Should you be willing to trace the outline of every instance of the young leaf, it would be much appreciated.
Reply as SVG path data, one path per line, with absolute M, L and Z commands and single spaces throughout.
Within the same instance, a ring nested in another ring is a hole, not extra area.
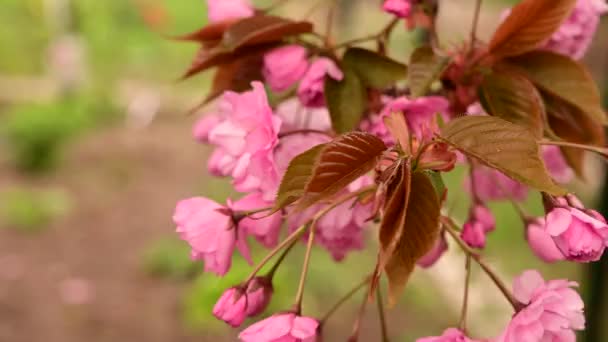
M 488 51 L 494 58 L 499 59 L 506 57 L 519 55 L 530 51 L 536 49 L 538 45 L 550 37 L 567 17 L 570 13 L 577 1 L 578 0 L 524 0 L 513 7 L 510 14 L 498 28 L 494 34 L 488 46 Z
M 280 17 L 265 15 L 257 15 L 255 16 L 243 19 L 230 26 L 224 33 L 222 41 L 222 47 L 228 51 L 233 51 L 244 46 L 254 45 L 275 42 L 279 41 L 286 37 L 312 32 L 313 26 L 311 22 L 293 21 Z
M 323 199 L 331 196 L 343 189 L 349 184 L 374 168 L 386 147 L 382 140 L 373 135 L 362 132 L 352 132 L 341 136 L 326 144 L 320 152 L 317 159 L 309 181 L 306 184 L 304 196 L 298 204 L 298 208 L 303 209 Z
M 356 72 L 347 65 L 344 65 L 342 69 L 344 77 L 341 81 L 336 81 L 330 77 L 326 77 L 324 88 L 324 94 L 334 130 L 339 133 L 344 133 L 354 130 L 360 122 L 366 108 L 367 98 L 367 93 L 364 84 Z
M 395 222 L 393 217 L 385 215 L 380 229 L 393 230 L 392 236 L 384 236 L 384 241 L 380 240 L 383 247 L 388 242 L 390 246 L 395 245 L 394 249 L 388 249 L 387 259 L 384 269 L 387 275 L 389 284 L 389 304 L 394 305 L 404 289 L 417 261 L 430 250 L 438 237 L 439 231 L 440 200 L 432 183 L 424 172 L 416 172 L 411 175 L 411 182 L 409 187 L 403 190 L 404 194 L 396 194 L 392 199 L 396 201 L 402 199 L 400 204 L 393 202 L 395 206 L 401 210 Z
M 537 141 L 528 129 L 496 117 L 486 116 L 466 116 L 452 120 L 442 129 L 441 138 L 465 154 L 475 158 L 490 167 L 497 169 L 515 180 L 542 191 L 555 195 L 562 195 L 566 192 L 554 183 L 540 158 L 539 149 Z
M 405 120 L 405 116 L 400 113 L 394 112 L 384 118 L 385 127 L 388 129 L 391 134 L 400 145 L 402 150 L 407 154 L 409 154 L 411 147 L 409 129 Z
M 203 102 L 203 105 L 214 99 L 225 91 L 230 90 L 240 92 L 247 90 L 251 88 L 251 82 L 257 80 L 263 80 L 262 72 L 263 60 L 263 53 L 257 53 L 234 61 L 230 63 L 223 64 L 218 67 L 215 73 L 210 93 L 208 95 Z
M 595 121 L 605 124 L 608 122 L 606 115 L 601 105 L 601 97 L 597 86 L 588 70 L 581 64 L 565 56 L 555 53 L 547 51 L 534 51 L 523 55 L 510 59 L 510 63 L 522 69 L 527 77 L 535 84 L 544 91 L 553 95 L 577 107 Z
M 527 128 L 538 138 L 542 138 L 544 127 L 544 106 L 540 95 L 532 83 L 524 77 L 512 72 L 497 70 L 485 77 L 479 89 L 480 96 L 480 101 L 488 114 L 502 118 L 508 121 L 522 126 Z
M 375 52 L 368 50 L 354 47 L 347 50 L 343 58 L 343 63 L 355 71 L 366 86 L 378 89 L 384 89 L 394 84 L 394 83 L 407 77 L 407 66 Z
M 205 47 L 210 48 L 218 45 L 219 44 L 226 29 L 232 25 L 238 20 L 235 19 L 231 19 L 213 23 L 211 23 L 194 32 L 171 38 L 173 39 L 180 40 L 197 42 L 201 43 Z
M 290 163 L 285 174 L 282 179 L 275 202 L 275 211 L 285 207 L 293 203 L 302 197 L 305 193 L 305 189 L 313 174 L 314 168 L 321 152 L 326 144 L 320 144 L 302 153 L 294 158 Z
M 430 88 L 433 82 L 437 80 L 448 64 L 449 59 L 435 55 L 432 48 L 428 46 L 424 46 L 417 49 L 412 53 L 408 73 L 408 81 L 412 97 L 419 97 L 425 95 Z

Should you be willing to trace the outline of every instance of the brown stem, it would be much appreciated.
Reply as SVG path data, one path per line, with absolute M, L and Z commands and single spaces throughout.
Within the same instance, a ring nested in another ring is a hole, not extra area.
M 603 147 L 592 146 L 583 144 L 579 144 L 570 142 L 562 141 L 558 141 L 542 140 L 538 143 L 541 145 L 551 145 L 556 146 L 576 148 L 592 152 L 599 154 L 605 158 L 608 158 L 608 149 Z
M 305 284 L 306 280 L 314 241 L 316 226 L 316 221 L 313 221 L 311 224 L 306 251 L 299 283 L 294 306 L 297 314 L 301 313 L 302 302 L 304 291 Z
M 469 287 L 471 271 L 471 256 L 467 254 L 465 265 L 465 278 L 464 289 L 463 300 L 459 325 L 460 330 L 466 333 L 466 319 L 468 306 L 469 294 Z
M 337 2 L 333 1 L 332 2 L 329 9 L 327 14 L 326 25 L 326 30 L 324 40 L 324 47 L 328 49 L 331 45 L 332 41 L 332 30 L 335 12 L 336 7 L 336 3 Z
M 388 37 L 394 28 L 397 23 L 399 22 L 399 18 L 394 18 L 396 19 L 391 20 L 388 24 L 377 33 L 366 36 L 361 37 L 350 40 L 348 40 L 333 46 L 333 49 L 336 50 L 342 48 L 348 47 L 355 44 L 362 43 L 370 41 L 382 39 L 386 39 L 385 36 Z
M 380 287 L 379 285 L 376 289 L 376 291 L 377 299 L 376 299 L 379 316 L 379 318 L 381 329 L 382 341 L 385 342 L 389 342 L 387 325 L 385 316 L 384 305 Z
M 266 275 L 267 278 L 271 279 L 273 278 L 276 271 L 282 263 L 286 256 L 290 253 L 291 249 L 295 246 L 298 240 L 296 239 L 291 242 L 291 244 L 287 246 L 271 268 Z
M 368 276 L 361 282 L 354 287 L 348 292 L 330 308 L 320 321 L 323 325 L 341 306 L 360 290 L 370 283 L 371 277 L 372 276 Z
M 473 50 L 476 40 L 477 40 L 476 35 L 478 25 L 479 21 L 480 12 L 481 8 L 482 0 L 476 0 L 475 11 L 474 9 L 474 14 L 471 31 L 471 51 Z
M 353 331 L 351 334 L 350 339 L 349 337 L 348 342 L 354 342 L 358 341 L 361 325 L 362 320 L 365 313 L 365 310 L 369 301 L 367 296 L 368 295 L 364 296 L 362 302 L 360 306 L 357 314 L 356 319 L 353 325 Z

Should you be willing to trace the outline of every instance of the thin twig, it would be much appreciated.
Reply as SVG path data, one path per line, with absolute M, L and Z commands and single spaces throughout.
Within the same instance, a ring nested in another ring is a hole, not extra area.
M 357 313 L 356 319 L 353 325 L 353 330 L 349 339 L 347 340 L 350 342 L 356 342 L 358 339 L 360 331 L 361 325 L 362 320 L 365 313 L 366 308 L 369 301 L 367 296 L 366 294 L 363 298 L 362 302 Z
M 324 47 L 328 48 L 331 44 L 332 31 L 335 12 L 336 6 L 336 1 L 333 1 L 330 5 L 329 9 L 328 10 L 326 22 L 326 30 L 324 40 Z
M 313 129 L 298 129 L 296 130 L 289 131 L 287 132 L 279 133 L 278 137 L 279 139 L 293 135 L 302 134 L 318 134 L 325 135 L 333 139 L 334 135 L 335 134 L 326 131 Z
M 379 285 L 376 289 L 376 291 L 377 299 L 376 299 L 379 316 L 379 318 L 381 329 L 382 341 L 385 342 L 389 342 L 387 325 L 385 316 L 384 305 L 380 287 Z
M 304 291 L 305 284 L 307 276 L 312 250 L 314 241 L 316 226 L 316 221 L 313 221 L 311 224 L 306 251 L 297 292 L 295 302 L 295 310 L 298 314 L 301 312 L 302 302 Z
M 399 19 L 397 18 L 392 20 L 384 27 L 377 33 L 349 40 L 342 42 L 333 46 L 333 49 L 336 50 L 342 48 L 348 47 L 355 44 L 362 43 L 370 41 L 382 39 L 385 36 L 389 36 L 396 24 L 398 23 Z
M 354 287 L 348 292 L 330 308 L 320 321 L 322 324 L 326 322 L 345 302 L 352 298 L 352 296 L 367 285 L 368 285 L 371 279 L 371 276 L 368 276 L 361 282 Z
M 283 252 L 276 261 L 275 263 L 265 276 L 269 278 L 269 280 L 273 278 L 276 271 L 282 263 L 285 258 L 296 244 L 298 240 L 296 239 L 294 240 L 293 240 L 289 246 L 287 246 Z
M 466 332 L 466 319 L 468 306 L 469 294 L 469 288 L 471 272 L 471 256 L 467 254 L 465 265 L 465 278 L 464 289 L 463 300 L 460 319 L 459 325 L 460 331 Z
M 603 147 L 592 146 L 583 144 L 579 144 L 570 142 L 562 141 L 558 141 L 542 140 L 538 142 L 541 145 L 549 145 L 575 148 L 597 153 L 606 158 L 608 158 L 608 149 Z
M 471 31 L 471 48 L 473 49 L 477 40 L 476 34 L 479 21 L 480 14 L 481 8 L 482 0 L 476 0 L 475 11 L 474 9 L 474 14 Z

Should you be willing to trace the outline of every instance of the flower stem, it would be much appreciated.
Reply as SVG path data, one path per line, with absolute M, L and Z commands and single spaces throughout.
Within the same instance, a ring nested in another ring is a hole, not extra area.
M 362 320 L 365 313 L 365 310 L 367 306 L 368 300 L 368 296 L 364 296 L 362 302 L 360 306 L 357 314 L 356 319 L 353 325 L 353 330 L 348 340 L 350 342 L 354 342 L 358 341 L 360 330 Z
M 304 259 L 303 266 L 301 274 L 297 292 L 295 302 L 295 310 L 299 315 L 301 312 L 302 302 L 304 291 L 305 283 L 308 271 L 314 241 L 316 226 L 316 220 L 311 223 L 311 226 L 308 239 L 307 247 Z
M 399 18 L 395 18 L 389 22 L 383 29 L 377 33 L 366 36 L 361 37 L 350 40 L 348 40 L 333 46 L 333 49 L 336 50 L 341 48 L 345 48 L 355 44 L 367 42 L 377 40 L 383 39 L 387 39 L 390 34 L 395 26 L 399 22 Z
M 597 153 L 606 158 L 608 158 L 608 150 L 607 148 L 588 145 L 562 141 L 541 140 L 539 143 L 541 145 L 549 145 L 575 148 L 584 150 Z
M 380 287 L 379 285 L 376 289 L 376 291 L 377 299 L 376 299 L 379 316 L 379 318 L 381 329 L 382 341 L 385 342 L 389 342 L 387 325 L 385 316 L 384 305 Z
M 471 44 L 472 44 L 471 48 L 473 49 L 474 46 L 477 39 L 476 36 L 479 19 L 481 8 L 482 0 L 476 0 L 474 14 L 471 31 Z
M 330 308 L 320 321 L 321 323 L 325 323 L 339 308 L 361 289 L 368 285 L 371 279 L 371 276 L 368 276 L 362 281 L 354 287 L 348 292 Z
M 466 319 L 468 306 L 469 294 L 469 287 L 471 271 L 471 256 L 467 254 L 465 265 L 465 278 L 464 289 L 463 300 L 460 319 L 459 325 L 460 331 L 466 332 Z
M 284 250 L 270 270 L 268 272 L 266 276 L 267 278 L 271 279 L 273 278 L 276 271 L 282 263 L 285 258 L 289 253 L 294 246 L 296 245 L 297 239 L 294 239 Z
M 491 268 L 481 257 L 478 252 L 469 247 L 459 236 L 456 228 L 456 224 L 448 217 L 442 216 L 442 221 L 447 231 L 467 255 L 471 257 L 482 269 L 489 277 L 509 302 L 517 313 L 522 309 L 522 304 L 518 302 L 505 284 Z

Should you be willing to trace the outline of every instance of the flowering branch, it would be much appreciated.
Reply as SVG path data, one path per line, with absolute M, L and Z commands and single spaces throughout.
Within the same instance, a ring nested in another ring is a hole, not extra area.
M 461 311 L 461 315 L 459 325 L 460 331 L 466 332 L 466 319 L 468 306 L 469 294 L 469 289 L 471 270 L 471 256 L 467 254 L 465 265 L 465 277 L 464 288 L 463 301 Z
M 385 315 L 384 305 L 380 287 L 379 285 L 376 289 L 377 301 L 376 299 L 378 311 L 381 330 L 382 340 L 384 342 L 389 342 L 387 325 Z
M 294 307 L 294 311 L 299 314 L 301 313 L 301 309 L 305 283 L 308 271 L 312 249 L 314 241 L 316 226 L 316 220 L 311 223 L 311 225 L 307 245 L 306 251 L 297 292 Z
M 325 323 L 340 307 L 355 295 L 358 291 L 362 289 L 369 284 L 370 280 L 371 280 L 371 276 L 367 276 L 358 284 L 354 287 L 335 303 L 320 320 L 321 324 Z
M 580 149 L 592 152 L 599 154 L 604 158 L 608 158 L 608 148 L 594 146 L 564 141 L 559 141 L 541 140 L 539 143 L 542 145 L 551 145 L 555 146 L 568 147 Z

